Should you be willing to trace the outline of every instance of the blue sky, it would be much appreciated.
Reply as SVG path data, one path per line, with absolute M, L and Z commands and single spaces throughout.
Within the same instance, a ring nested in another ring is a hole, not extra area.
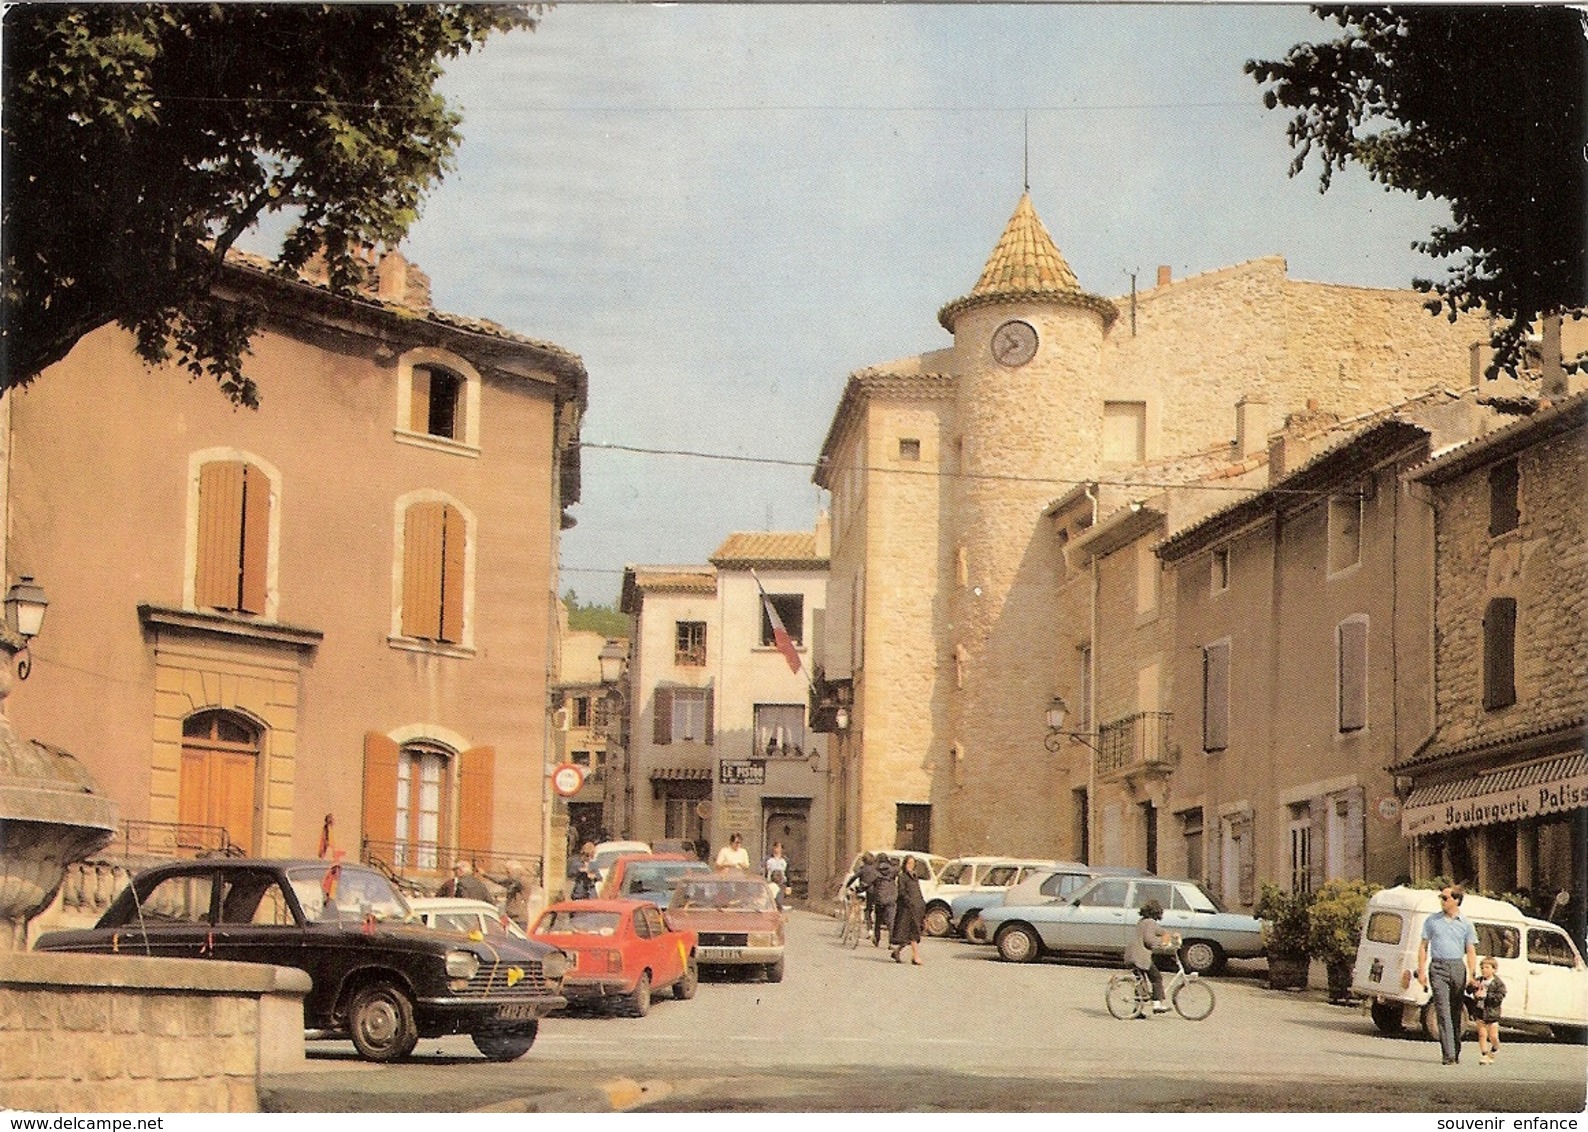
M 809 475 L 848 375 L 860 367 L 948 345 L 935 312 L 971 288 L 1021 194 L 1027 120 L 1032 202 L 1085 289 L 1111 297 L 1129 292 L 1131 270 L 1149 287 L 1160 263 L 1180 277 L 1271 254 L 1285 255 L 1293 278 L 1396 287 L 1438 268 L 1408 247 L 1445 214 L 1437 204 L 1383 191 L 1351 169 L 1320 196 L 1316 168 L 1290 180 L 1284 114 L 1262 110 L 1260 89 L 1241 69 L 1248 57 L 1279 58 L 1293 42 L 1332 38 L 1336 28 L 1293 5 L 563 5 L 546 12 L 537 31 L 499 37 L 451 66 L 443 88 L 465 116 L 457 167 L 434 192 L 403 250 L 430 275 L 438 308 L 497 321 L 580 354 L 591 377 L 585 441 L 796 462 L 790 466 L 586 449 L 577 527 L 564 535 L 562 585 L 586 601 L 615 602 L 624 564 L 702 562 L 732 530 L 809 529 L 824 501 Z

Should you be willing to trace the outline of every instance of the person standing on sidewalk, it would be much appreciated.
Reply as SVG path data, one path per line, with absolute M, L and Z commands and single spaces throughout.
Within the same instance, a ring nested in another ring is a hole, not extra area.
M 1462 1037 L 1462 999 L 1467 987 L 1476 981 L 1478 971 L 1476 950 L 1477 938 L 1474 926 L 1459 912 L 1465 889 L 1458 885 L 1450 885 L 1440 890 L 1441 914 L 1429 916 L 1424 923 L 1418 956 L 1418 981 L 1432 992 L 1442 1053 L 1442 1065 L 1459 1063 Z

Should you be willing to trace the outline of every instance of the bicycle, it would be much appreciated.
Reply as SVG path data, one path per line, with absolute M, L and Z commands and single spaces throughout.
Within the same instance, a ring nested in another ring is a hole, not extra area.
M 866 933 L 864 898 L 860 894 L 846 891 L 843 902 L 844 907 L 841 934 L 841 943 L 851 949 L 857 948 L 860 941 Z
M 1185 970 L 1177 949 L 1174 953 L 1176 971 L 1165 987 L 1166 996 L 1179 1016 L 1191 1021 L 1201 1021 L 1211 1014 L 1215 1005 L 1214 990 L 1195 973 Z M 1112 976 L 1106 989 L 1106 1002 L 1110 1014 L 1117 1019 L 1132 1019 L 1146 1016 L 1153 1000 L 1150 978 L 1145 971 L 1130 968 Z

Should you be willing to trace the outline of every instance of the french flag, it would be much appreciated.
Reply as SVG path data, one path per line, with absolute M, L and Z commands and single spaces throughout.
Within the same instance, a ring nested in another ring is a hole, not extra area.
M 774 645 L 786 660 L 792 672 L 798 674 L 801 669 L 800 657 L 793 640 L 783 623 L 778 613 L 757 576 L 752 571 L 771 626 Z

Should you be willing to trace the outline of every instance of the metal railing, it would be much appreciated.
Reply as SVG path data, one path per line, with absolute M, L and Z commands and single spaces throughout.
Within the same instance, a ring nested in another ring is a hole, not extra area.
M 1095 772 L 1101 776 L 1144 770 L 1169 770 L 1176 760 L 1169 742 L 1169 724 L 1172 719 L 1172 712 L 1138 712 L 1100 726 L 1098 748 L 1095 756 Z

